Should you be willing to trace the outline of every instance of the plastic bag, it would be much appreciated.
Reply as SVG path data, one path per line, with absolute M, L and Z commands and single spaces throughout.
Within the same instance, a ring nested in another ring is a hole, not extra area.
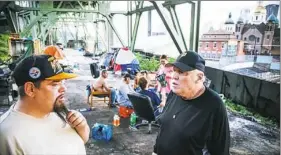
M 113 129 L 111 125 L 108 125 L 97 123 L 96 122 L 92 128 L 92 138 L 96 140 L 100 140 L 109 141 L 111 140 L 113 135 L 113 131 L 112 131 Z

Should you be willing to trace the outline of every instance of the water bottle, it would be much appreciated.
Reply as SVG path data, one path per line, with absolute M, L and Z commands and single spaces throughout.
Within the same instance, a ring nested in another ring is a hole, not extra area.
M 77 111 L 82 112 L 86 112 L 95 110 L 94 109 L 94 107 L 89 107 L 91 108 L 87 108 L 77 109 Z
M 113 118 L 113 125 L 117 127 L 118 126 L 120 125 L 120 118 L 116 113 Z
M 134 112 L 131 114 L 130 121 L 130 126 L 135 126 L 136 125 L 136 121 L 137 117 L 135 113 Z
M 79 112 L 85 112 L 89 110 L 86 108 L 81 108 L 83 109 L 78 109 Z

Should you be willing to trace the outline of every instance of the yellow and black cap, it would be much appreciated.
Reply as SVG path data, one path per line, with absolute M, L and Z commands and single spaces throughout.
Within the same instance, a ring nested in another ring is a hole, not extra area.
M 61 66 L 55 60 L 55 58 L 49 55 L 34 55 L 25 58 L 19 63 L 17 65 L 12 74 L 12 76 L 16 82 L 17 86 L 22 86 L 27 82 L 36 82 L 42 80 L 60 80 L 74 78 L 78 76 L 76 74 L 68 73 L 63 72 L 63 70 Z

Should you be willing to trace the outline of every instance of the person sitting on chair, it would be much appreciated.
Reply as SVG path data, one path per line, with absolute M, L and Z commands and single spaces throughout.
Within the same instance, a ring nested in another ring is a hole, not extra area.
M 125 74 L 123 77 L 122 83 L 119 88 L 118 90 L 119 90 L 117 94 L 118 94 L 117 96 L 117 100 L 120 105 L 127 107 L 132 107 L 132 104 L 129 99 L 127 95 L 127 94 L 131 92 L 135 92 L 133 88 L 130 84 L 130 80 L 131 76 L 130 74 Z
M 141 77 L 139 80 L 139 85 L 141 89 L 142 90 L 138 93 L 148 96 L 151 99 L 152 105 L 155 112 L 158 108 L 159 107 L 163 107 L 164 105 L 165 104 L 161 103 L 161 99 L 159 98 L 155 92 L 148 90 L 148 86 L 149 86 L 148 80 L 144 77 Z M 157 116 L 159 113 L 158 111 L 155 115 Z
M 92 86 L 92 90 L 98 91 L 101 92 L 110 92 L 111 96 L 111 102 L 110 104 L 109 102 L 110 106 L 114 106 L 114 105 L 116 98 L 116 90 L 113 88 L 109 87 L 107 83 L 106 84 L 106 80 L 108 76 L 108 74 L 106 70 L 102 70 L 101 73 L 101 75 L 97 80 Z
M 138 84 L 139 78 L 141 77 L 141 73 L 139 72 L 137 72 L 134 78 L 134 87 L 133 85 L 134 91 L 138 92 L 142 91 L 141 90 Z

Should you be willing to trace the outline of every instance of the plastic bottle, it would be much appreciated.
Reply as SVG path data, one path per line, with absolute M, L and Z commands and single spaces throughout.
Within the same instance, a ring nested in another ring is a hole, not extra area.
M 85 112 L 89 110 L 86 108 L 81 108 L 83 109 L 79 109 L 78 111 L 83 112 Z
M 130 126 L 135 126 L 136 125 L 136 121 L 137 117 L 135 113 L 134 112 L 131 114 L 130 121 Z
M 113 125 L 117 127 L 118 126 L 120 125 L 120 118 L 116 113 L 113 118 Z

